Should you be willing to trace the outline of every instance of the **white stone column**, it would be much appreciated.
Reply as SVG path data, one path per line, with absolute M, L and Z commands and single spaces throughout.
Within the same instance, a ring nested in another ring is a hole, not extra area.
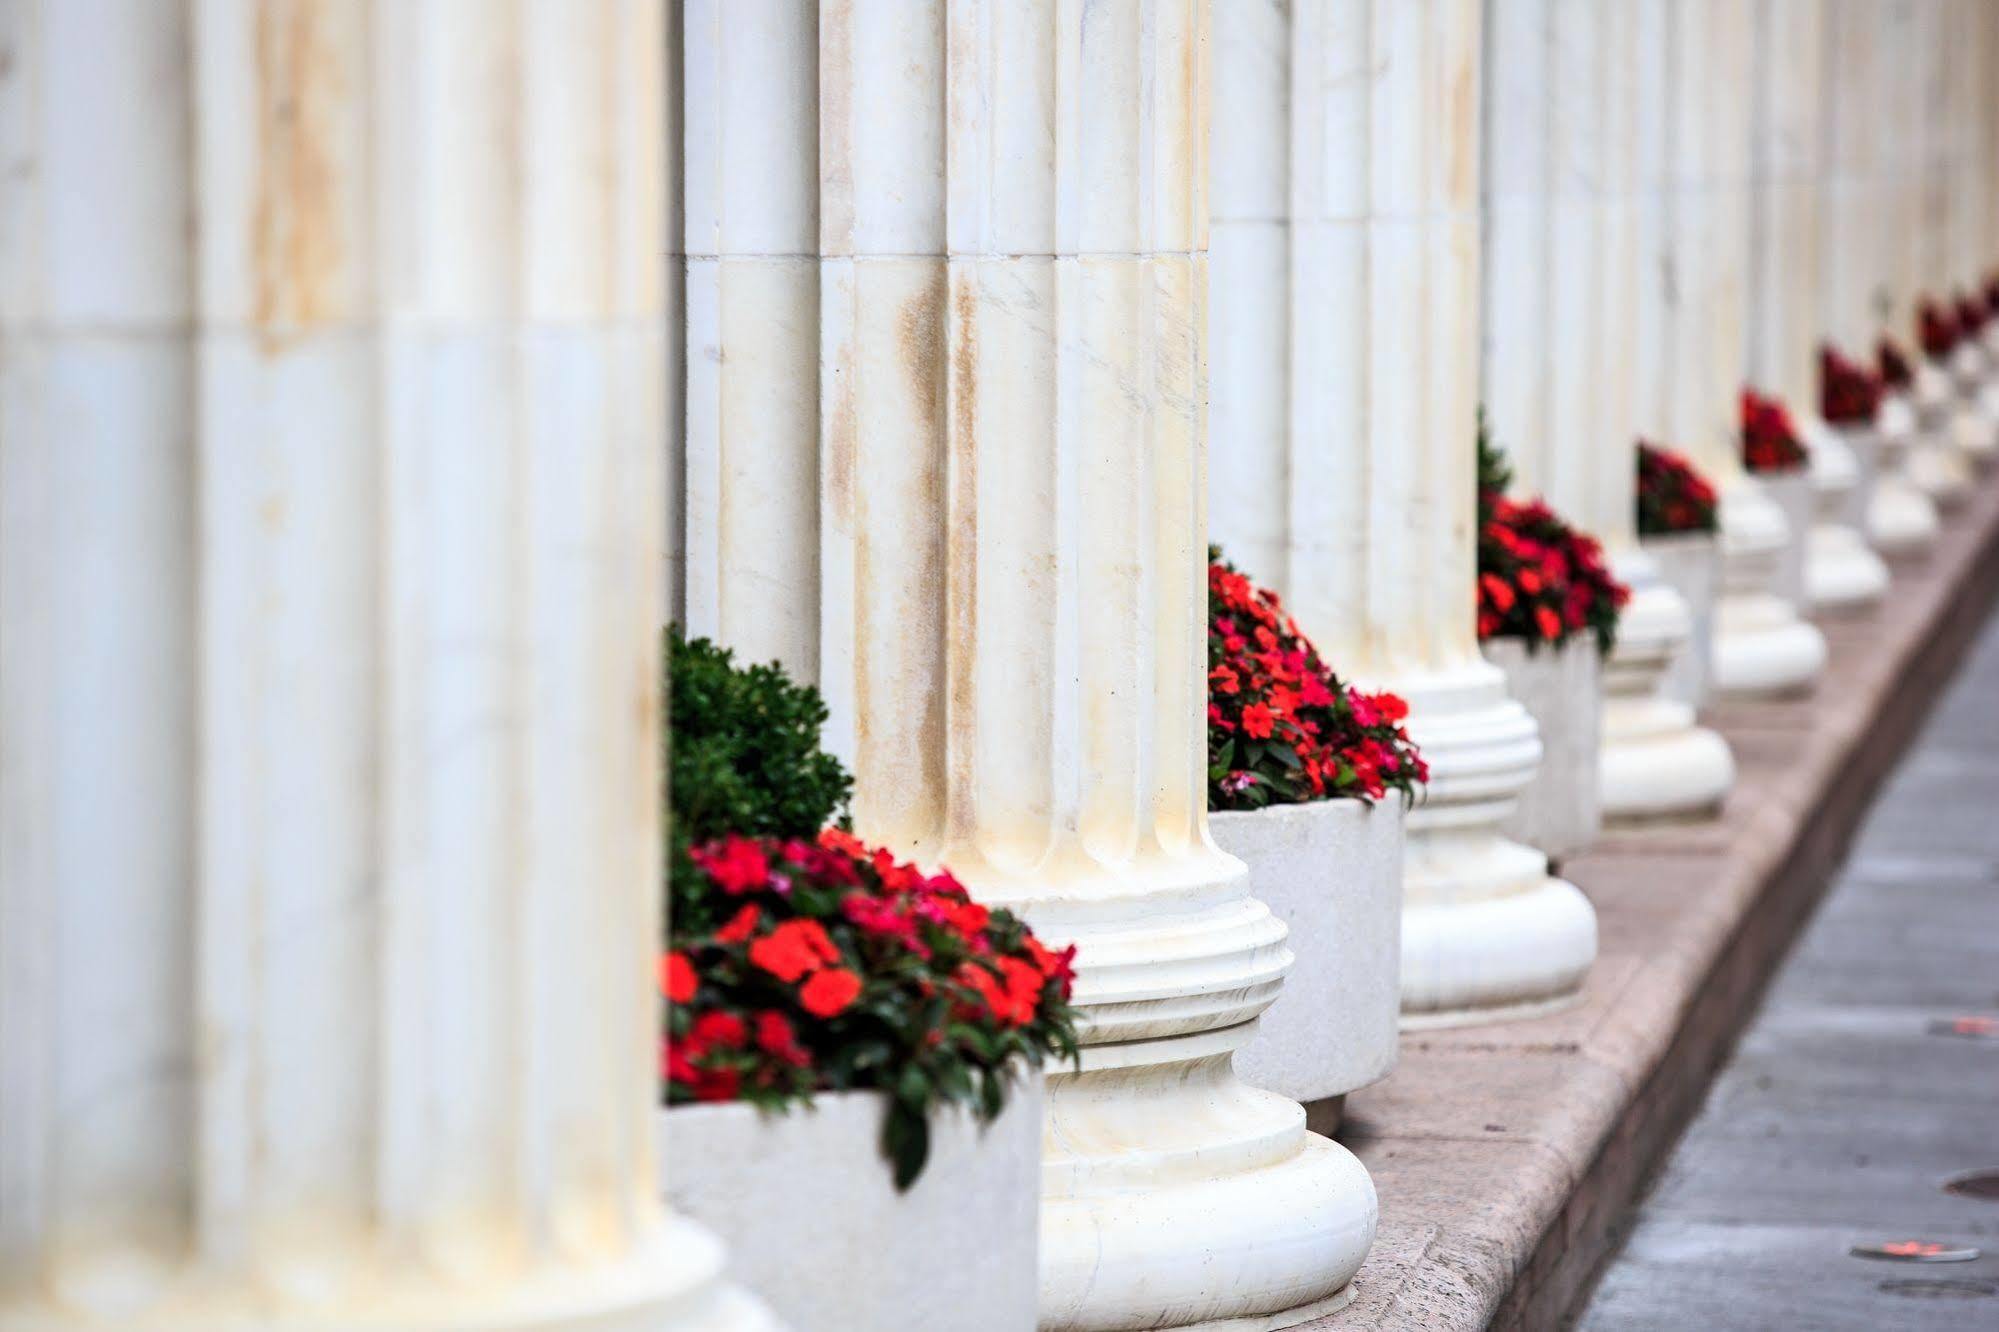
M 776 132 L 817 140 L 816 365 L 786 370 L 774 389 L 817 404 L 811 426 L 783 417 L 766 393 L 720 421 L 719 449 L 757 463 L 717 474 L 722 488 L 803 485 L 817 537 L 772 553 L 774 586 L 810 588 L 810 605 L 768 600 L 737 613 L 723 587 L 717 632 L 738 646 L 761 642 L 828 693 L 832 744 L 854 763 L 858 832 L 962 876 L 983 899 L 1020 908 L 1046 940 L 1077 943 L 1086 1050 L 1082 1069 L 1052 1078 L 1044 1166 L 1042 1326 L 1065 1329 L 1176 1327 L 1238 1317 L 1274 1329 L 1339 1306 L 1374 1234 L 1373 1187 L 1350 1153 L 1306 1131 L 1301 1106 L 1238 1082 L 1231 1062 L 1291 964 L 1283 928 L 1207 835 L 1205 801 L 1207 123 L 1210 50 L 1207 0 L 1118 0 L 1081 9 L 1057 0 L 933 0 L 818 7 L 816 97 Z M 698 529 L 691 482 L 684 574 L 690 595 L 705 577 L 751 560 L 757 525 Z M 702 449 L 691 401 L 684 457 Z
M 1825 639 L 1776 591 L 1785 544 L 1794 539 L 1784 514 L 1742 466 L 1738 403 L 1746 357 L 1750 231 L 1749 151 L 1752 139 L 1750 80 L 1752 9 L 1737 0 L 1665 0 L 1669 7 L 1671 52 L 1671 235 L 1667 257 L 1671 440 L 1690 451 L 1722 493 L 1723 590 L 1716 617 L 1713 681 L 1721 694 L 1751 697 L 1810 690 L 1826 663 Z
M 1822 122 L 1827 0 L 1759 0 L 1754 15 L 1755 126 L 1751 322 L 1749 381 L 1786 404 L 1809 449 L 1815 512 L 1805 551 L 1806 603 L 1817 612 L 1861 609 L 1880 600 L 1888 586 L 1888 570 L 1859 531 L 1844 521 L 1864 480 L 1861 459 L 1819 415 L 1818 349 L 1826 328 L 1821 313 L 1821 250 L 1828 236 L 1822 222 L 1821 176 L 1827 137 Z
M 1823 91 L 1830 161 L 1830 196 L 1820 218 L 1827 240 L 1822 253 L 1823 285 L 1833 338 L 1852 357 L 1871 364 L 1884 331 L 1913 354 L 1906 313 L 1895 315 L 1897 284 L 1891 252 L 1897 232 L 1900 184 L 1889 169 L 1904 150 L 1890 100 L 1895 87 L 1893 46 L 1886 38 L 1886 7 L 1873 0 L 1826 0 L 1828 74 Z M 1867 513 L 1866 535 L 1874 548 L 1891 557 L 1916 557 L 1935 544 L 1940 522 L 1933 502 L 1906 478 L 1906 460 L 1914 441 L 1915 416 L 1905 394 L 1895 394 L 1884 402 L 1876 420 L 1879 453 L 1873 493 Z
M 1587 58 L 1598 64 L 1594 98 L 1557 103 L 1579 118 L 1597 118 L 1601 267 L 1596 281 L 1598 320 L 1591 342 L 1601 349 L 1594 365 L 1595 403 L 1584 430 L 1566 438 L 1568 449 L 1589 451 L 1599 459 L 1586 494 L 1588 520 L 1632 594 L 1603 677 L 1606 691 L 1600 778 L 1605 821 L 1614 824 L 1699 815 L 1717 810 L 1734 780 L 1733 756 L 1719 734 L 1696 725 L 1693 707 L 1665 693 L 1666 672 L 1693 636 L 1692 610 L 1639 545 L 1636 526 L 1635 481 L 1639 438 L 1663 433 L 1663 341 L 1657 243 L 1664 230 L 1666 52 L 1662 11 L 1648 0 L 1606 0 L 1600 6 L 1565 0 L 1564 18 L 1586 10 L 1596 13 L 1594 41 L 1580 48 L 1565 42 L 1572 59 Z
M 1594 915 L 1574 887 L 1548 877 L 1544 857 L 1497 831 L 1541 758 L 1535 725 L 1480 654 L 1475 636 L 1472 455 L 1477 385 L 1480 6 L 1470 0 L 1303 1 L 1289 10 L 1247 4 L 1218 17 L 1232 87 L 1217 136 L 1213 392 L 1215 530 L 1232 553 L 1276 587 L 1326 656 L 1363 685 L 1400 691 L 1412 702 L 1411 728 L 1431 765 L 1432 785 L 1409 821 L 1402 959 L 1405 1023 L 1477 1020 L 1567 1002 L 1595 956 Z
M 1883 7 L 1891 62 L 1891 121 L 1897 132 L 1891 151 L 1896 161 L 1897 192 L 1893 202 L 1897 224 L 1890 237 L 1898 299 L 1891 325 L 1908 346 L 1916 373 L 1911 399 L 1916 418 L 1915 437 L 1904 468 L 1908 479 L 1942 508 L 1954 507 L 1968 495 L 1972 472 L 1953 441 L 1961 414 L 1949 366 L 1929 361 L 1917 338 L 1917 312 L 1922 298 L 1947 299 L 1953 278 L 1948 266 L 1949 139 L 1943 13 L 1941 0 L 1910 0 Z
M 13 1328 L 750 1328 L 769 1322 L 720 1283 L 714 1243 L 663 1214 L 652 1185 L 659 1024 L 652 963 L 660 933 L 656 624 L 660 546 L 663 13 L 655 3 L 480 12 L 448 5 L 181 7 L 129 2 L 0 7 L 0 235 L 0 762 L 0 1326 Z

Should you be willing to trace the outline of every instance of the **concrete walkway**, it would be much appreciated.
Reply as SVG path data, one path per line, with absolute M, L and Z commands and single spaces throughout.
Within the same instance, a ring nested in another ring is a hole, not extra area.
M 1848 862 L 1638 1213 L 1623 1251 L 1608 1266 L 1578 1325 L 1585 1332 L 1685 1329 L 1857 1332 L 1999 1329 L 1999 1204 L 1946 1195 L 1939 1183 L 1957 1171 L 1999 1166 L 1999 1042 L 1929 1034 L 1932 1019 L 1999 1014 L 1999 617 L 1994 618 L 1914 748 L 1872 808 Z M 1978 1261 L 1948 1265 L 1890 1264 L 1848 1257 L 1849 1245 L 1911 1238 L 1950 1241 L 1984 1250 Z

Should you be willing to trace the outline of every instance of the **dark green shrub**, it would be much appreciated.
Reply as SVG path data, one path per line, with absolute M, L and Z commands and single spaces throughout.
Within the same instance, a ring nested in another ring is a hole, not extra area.
M 853 781 L 838 760 L 820 748 L 820 730 L 829 713 L 817 689 L 792 682 L 777 663 L 737 666 L 730 651 L 702 637 L 688 641 L 677 626 L 668 631 L 669 794 L 674 865 L 683 863 L 685 848 L 729 835 L 811 839 L 828 824 L 843 824 Z

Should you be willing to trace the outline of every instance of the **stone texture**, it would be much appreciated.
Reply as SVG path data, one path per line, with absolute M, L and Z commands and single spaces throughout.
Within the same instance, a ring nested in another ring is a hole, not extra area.
M 1659 1242 L 1704 1223 L 1691 1214 L 1738 1164 L 1779 1198 L 1804 1201 L 1838 1132 L 1799 1127 L 1774 1160 L 1769 1138 L 1814 1114 L 1880 1126 L 1882 1141 L 1907 1151 L 1924 1200 L 1881 1221 L 1961 1225 L 1985 1215 L 1945 1205 L 1930 1175 L 1981 1161 L 1990 1137 L 1972 1110 L 1987 1093 L 1976 1083 L 1921 1108 L 1878 1093 L 1879 1117 L 1866 1119 L 1857 1091 L 1933 1067 L 1898 1043 L 1890 1013 L 1999 1006 L 1990 954 L 1999 860 L 1980 850 L 1977 821 L 1944 801 L 1925 817 L 1932 839 L 1904 836 L 1896 815 L 1977 774 L 1999 731 L 1982 677 L 1945 697 L 1940 688 L 1999 592 L 1999 487 L 1987 486 L 1946 531 L 1929 566 L 1903 572 L 1890 603 L 1834 641 L 1833 679 L 1844 681 L 1767 726 L 1723 725 L 1743 764 L 1724 816 L 1706 829 L 1655 829 L 1612 835 L 1568 863 L 1601 920 L 1601 955 L 1573 1008 L 1526 1022 L 1406 1034 L 1400 1064 L 1385 1082 L 1348 1098 L 1343 1135 L 1377 1180 L 1382 1200 L 1381 1261 L 1362 1266 L 1353 1307 L 1309 1326 L 1326 1329 L 1558 1327 L 1616 1241 L 1647 1174 L 1698 1109 L 1704 1090 L 1786 948 L 1853 844 L 1847 882 L 1873 881 L 1886 900 L 1920 885 L 1940 910 L 1976 908 L 1957 920 L 1966 939 L 1933 976 L 1907 959 L 1856 974 L 1869 932 L 1901 940 L 1920 957 L 1951 946 L 1946 931 L 1906 921 L 1896 933 L 1879 906 L 1848 906 L 1836 896 L 1820 919 L 1824 945 L 1852 979 L 1847 997 L 1812 985 L 1803 967 L 1777 981 L 1771 1002 L 1799 1004 L 1800 1019 L 1746 1041 L 1738 1058 L 1753 1078 L 1853 1038 L 1880 1041 L 1854 1070 L 1831 1065 L 1772 1090 L 1769 1113 L 1743 1120 L 1730 1165 L 1661 1186 L 1676 1207 Z M 1635 1248 L 1640 1261 L 1660 1268 L 1649 1295 L 1606 1284 L 1607 1328 L 1699 1324 L 1680 1309 L 1725 1310 L 1709 1271 L 1669 1266 L 1659 1247 Z M 1746 1251 L 1792 1252 L 1860 1237 L 1808 1217 L 1785 1221 L 1773 1203 Z M 1863 825 L 1868 802 L 1932 702 L 1935 735 L 1961 730 L 1955 753 L 1914 757 Z M 1904 1326 L 1883 1310 L 1935 1307 L 1874 1288 L 1903 1269 L 1862 1270 L 1869 1305 L 1852 1327 Z M 1867 1163 L 1867 1182 L 1887 1179 L 1887 1156 Z M 1746 1325 L 1798 1325 L 1770 1316 Z

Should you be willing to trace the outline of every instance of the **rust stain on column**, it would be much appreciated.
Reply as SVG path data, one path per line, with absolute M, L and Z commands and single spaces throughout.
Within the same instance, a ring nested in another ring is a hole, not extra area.
M 340 56 L 325 39 L 325 9 L 319 0 L 264 0 L 256 13 L 257 151 L 253 228 L 254 321 L 266 351 L 278 351 L 303 327 L 332 318 L 344 246 L 338 214 L 338 172 L 333 160 L 332 136 L 347 88 Z
M 974 664 L 977 635 L 977 507 L 978 277 L 969 267 L 950 272 L 951 302 L 949 395 L 951 419 L 947 440 L 946 570 L 943 586 L 944 660 L 948 706 L 945 737 L 948 782 L 947 835 L 952 841 L 969 840 L 976 827 L 976 747 L 978 724 Z

